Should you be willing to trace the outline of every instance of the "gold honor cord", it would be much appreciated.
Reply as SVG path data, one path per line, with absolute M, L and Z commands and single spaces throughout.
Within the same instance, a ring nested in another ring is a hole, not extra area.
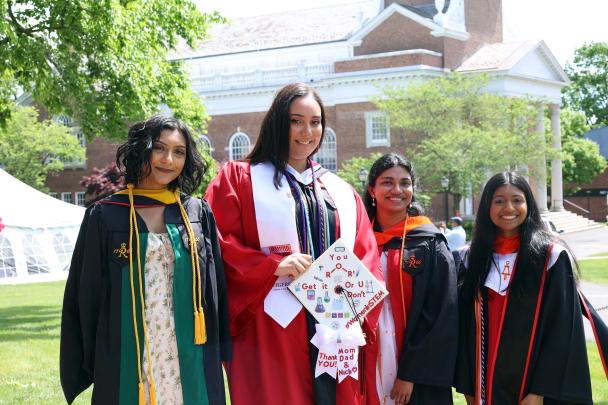
M 175 190 L 174 194 L 181 213 L 182 217 L 188 236 L 188 242 L 190 250 L 192 269 L 193 285 L 192 289 L 193 295 L 194 321 L 194 336 L 196 345 L 201 345 L 205 343 L 207 339 L 205 319 L 202 304 L 202 286 L 199 261 L 195 235 L 190 222 L 186 211 L 181 202 L 179 190 Z
M 132 244 L 133 230 L 135 230 L 137 254 L 137 267 L 138 275 L 141 310 L 142 326 L 144 333 L 144 345 L 148 361 L 149 369 L 149 383 L 150 401 L 151 405 L 156 405 L 156 397 L 155 388 L 152 370 L 152 366 L 145 320 L 145 306 L 143 292 L 141 269 L 139 232 L 138 231 L 137 220 L 133 198 L 133 184 L 127 184 L 129 196 L 130 209 L 129 228 L 129 254 L 130 280 L 134 326 L 134 331 L 136 343 L 138 372 L 138 387 L 139 405 L 145 405 L 146 403 L 142 376 L 139 340 L 136 317 L 137 319 L 133 278 L 133 248 Z
M 403 230 L 401 247 L 400 254 L 399 269 L 400 269 L 399 273 L 401 293 L 402 308 L 404 320 L 404 330 L 407 325 L 407 322 L 405 306 L 405 296 L 404 298 L 405 293 L 403 289 L 403 258 L 405 243 L 406 239 L 407 225 L 409 215 L 406 214 Z

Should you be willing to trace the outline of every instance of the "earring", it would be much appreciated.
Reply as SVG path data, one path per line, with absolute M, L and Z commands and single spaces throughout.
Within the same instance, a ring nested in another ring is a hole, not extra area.
M 370 196 L 372 197 L 372 206 L 374 207 L 376 206 L 375 197 L 374 195 Z

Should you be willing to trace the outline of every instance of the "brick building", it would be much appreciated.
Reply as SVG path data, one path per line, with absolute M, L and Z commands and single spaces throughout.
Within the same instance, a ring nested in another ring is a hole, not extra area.
M 193 89 L 201 95 L 211 118 L 207 133 L 199 135 L 210 146 L 214 158 L 219 161 L 244 157 L 255 142 L 262 118 L 278 88 L 288 83 L 297 81 L 309 83 L 318 90 L 325 103 L 327 115 L 327 134 L 316 160 L 335 171 L 342 162 L 355 156 L 365 156 L 373 152 L 398 151 L 407 155 L 408 145 L 399 132 L 391 129 L 387 118 L 377 111 L 370 99 L 381 94 L 381 88 L 386 85 L 406 86 L 412 82 L 439 77 L 450 71 L 487 73 L 491 78 L 487 91 L 506 95 L 532 97 L 539 100 L 539 111 L 548 104 L 551 108 L 555 145 L 559 146 L 559 108 L 561 88 L 567 84 L 567 77 L 543 41 L 503 43 L 502 0 L 363 0 L 339 5 L 237 19 L 226 25 L 212 27 L 209 39 L 194 49 L 183 47 L 174 52 L 170 58 L 184 61 L 190 75 Z M 101 140 L 96 140 L 87 146 L 87 160 L 82 167 L 69 169 L 59 176 L 48 180 L 49 188 L 58 195 L 83 191 L 77 181 L 96 167 L 101 167 L 112 160 L 115 146 Z M 552 190 L 561 191 L 561 162 L 555 160 Z M 463 215 L 472 214 L 474 203 L 465 199 L 459 208 Z M 538 195 L 546 196 L 546 179 L 535 180 Z M 560 192 L 551 197 L 552 208 L 562 209 Z M 438 199 L 433 211 L 443 213 L 442 199 Z M 540 205 L 547 208 L 547 197 L 541 197 Z M 544 124 L 539 112 L 539 128 Z

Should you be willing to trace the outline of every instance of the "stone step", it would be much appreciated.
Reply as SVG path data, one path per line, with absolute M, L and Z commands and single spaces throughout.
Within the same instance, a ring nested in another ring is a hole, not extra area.
M 605 226 L 601 224 L 569 211 L 565 210 L 564 211 L 552 212 L 548 212 L 541 215 L 550 220 L 558 230 L 562 230 L 564 234 L 567 233 L 604 227 Z

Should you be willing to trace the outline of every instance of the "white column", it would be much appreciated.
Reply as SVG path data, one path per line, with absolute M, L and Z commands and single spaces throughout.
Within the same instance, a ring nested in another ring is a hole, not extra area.
M 543 153 L 538 162 L 538 172 L 536 176 L 536 198 L 538 207 L 541 213 L 545 213 L 548 211 L 547 204 L 547 184 L 546 173 L 547 171 L 545 154 Z M 542 140 L 543 145 L 545 141 L 544 110 L 544 104 L 540 103 L 537 117 L 536 132 L 537 134 Z
M 564 210 L 563 203 L 563 182 L 562 161 L 558 153 L 556 153 L 551 163 L 551 203 L 552 211 L 560 211 Z M 561 136 L 560 113 L 560 104 L 551 104 L 550 107 L 552 139 L 552 147 L 556 152 L 560 152 L 561 152 Z

